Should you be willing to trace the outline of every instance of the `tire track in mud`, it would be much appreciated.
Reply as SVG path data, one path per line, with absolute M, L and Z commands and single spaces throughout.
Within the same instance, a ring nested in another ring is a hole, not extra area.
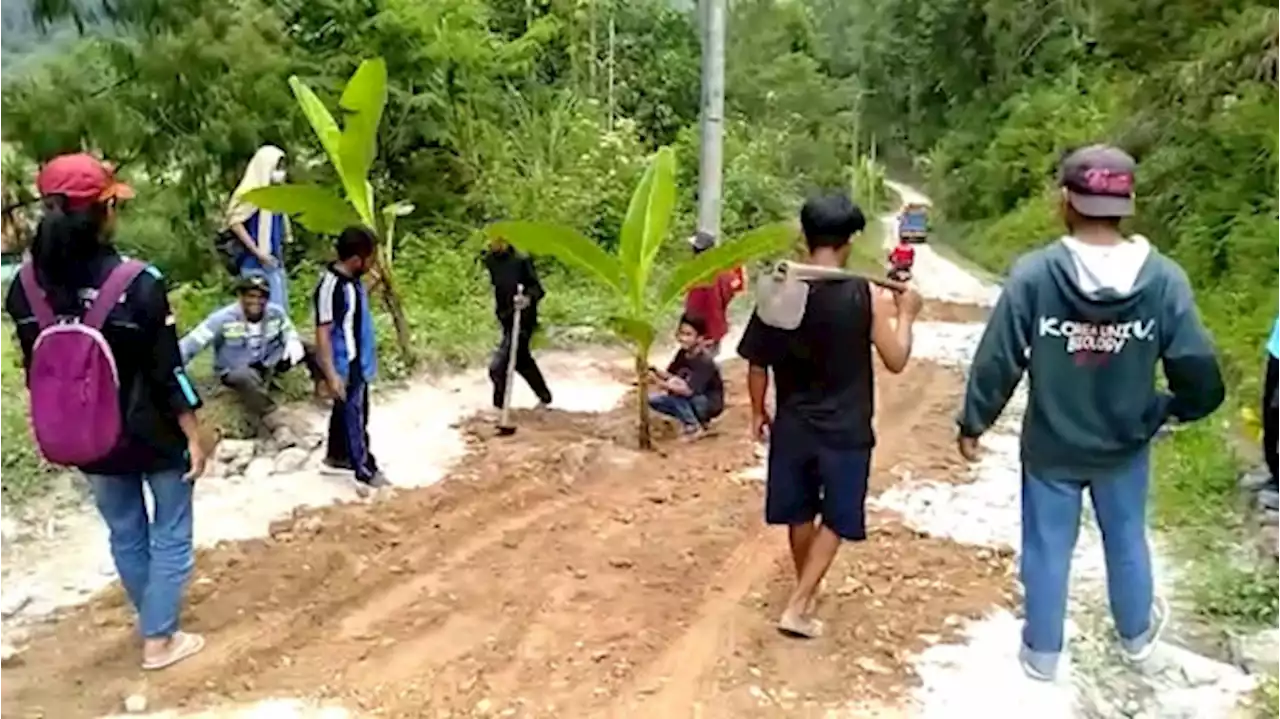
M 657 452 L 637 453 L 617 441 L 631 432 L 634 399 L 605 414 L 520 413 L 521 434 L 504 440 L 480 439 L 444 483 L 424 489 L 399 491 L 386 501 L 330 507 L 278 522 L 269 539 L 223 544 L 201 555 L 189 605 L 189 629 L 207 634 L 206 653 L 163 673 L 143 677 L 137 669 L 131 617 L 117 588 L 48 628 L 24 654 L 25 665 L 7 669 L 2 692 L 5 716 L 91 717 L 113 710 L 124 696 L 142 690 L 158 708 L 217 706 L 285 695 L 328 700 L 376 716 L 687 716 L 699 706 L 702 716 L 776 716 L 786 697 L 758 706 L 752 666 L 779 673 L 821 703 L 858 695 L 859 681 L 887 697 L 903 684 L 902 658 L 879 659 L 888 671 L 830 659 L 831 650 L 851 652 L 927 632 L 945 633 L 945 613 L 991 597 L 971 586 L 990 575 L 966 548 L 926 542 L 886 520 L 873 542 L 844 549 L 838 573 L 865 576 L 872 591 L 887 592 L 882 606 L 851 625 L 863 632 L 869 622 L 895 626 L 887 640 L 838 633 L 829 644 L 802 644 L 779 639 L 771 626 L 792 575 L 782 533 L 763 527 L 761 483 L 729 479 L 758 460 L 747 436 L 748 413 L 740 363 L 725 369 L 729 405 L 715 436 L 691 445 L 679 444 L 662 428 Z M 895 467 L 935 466 L 940 452 L 952 452 L 949 416 L 960 381 L 955 371 L 917 360 L 905 375 L 881 378 L 877 426 L 882 436 L 873 473 L 873 493 L 893 483 Z M 824 599 L 837 623 L 863 595 L 839 584 Z M 952 577 L 960 590 L 895 588 L 902 570 L 908 584 L 930 573 Z M 873 552 L 887 559 L 864 564 Z M 898 627 L 887 615 L 904 615 Z

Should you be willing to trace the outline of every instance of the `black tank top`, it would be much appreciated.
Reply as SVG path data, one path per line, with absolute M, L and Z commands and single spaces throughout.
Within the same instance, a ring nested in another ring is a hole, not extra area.
M 739 353 L 753 364 L 771 367 L 776 385 L 777 421 L 798 421 L 819 436 L 825 445 L 842 448 L 871 448 L 875 443 L 872 422 L 874 407 L 874 384 L 871 353 L 872 302 L 870 285 L 866 280 L 855 278 L 844 281 L 812 283 L 803 322 L 795 330 L 787 331 L 769 327 L 753 316 L 743 338 Z

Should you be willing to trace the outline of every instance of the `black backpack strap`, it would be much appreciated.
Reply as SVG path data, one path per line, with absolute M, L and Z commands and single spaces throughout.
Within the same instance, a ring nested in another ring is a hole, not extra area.
M 147 264 L 137 260 L 127 259 L 113 269 L 99 290 L 96 299 L 82 320 L 83 324 L 100 330 L 103 326 L 111 309 L 116 305 L 132 282 L 147 268 Z

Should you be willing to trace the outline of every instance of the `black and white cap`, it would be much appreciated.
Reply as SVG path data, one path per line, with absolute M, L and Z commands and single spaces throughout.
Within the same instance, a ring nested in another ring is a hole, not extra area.
M 698 253 L 710 249 L 716 245 L 715 237 L 710 233 L 703 230 L 699 230 L 689 237 L 688 241 L 695 253 Z
M 1128 217 L 1134 215 L 1134 188 L 1136 161 L 1127 153 L 1115 147 L 1098 144 L 1077 149 L 1065 157 L 1060 165 L 1059 184 L 1068 191 L 1068 199 L 1072 207 L 1083 216 L 1095 218 L 1113 218 Z

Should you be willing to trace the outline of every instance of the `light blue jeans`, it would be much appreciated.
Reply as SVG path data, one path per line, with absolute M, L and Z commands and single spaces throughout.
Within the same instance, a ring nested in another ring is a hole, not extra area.
M 1071 557 L 1078 537 L 1084 489 L 1088 489 L 1102 536 L 1109 603 L 1118 634 L 1123 641 L 1132 642 L 1145 636 L 1152 625 L 1153 575 L 1145 521 L 1149 473 L 1149 452 L 1145 449 L 1125 467 L 1088 479 L 1044 478 L 1023 470 L 1022 486 L 1022 547 L 1020 569 L 1025 605 L 1022 657 L 1038 671 L 1053 676 L 1063 647 Z
M 652 409 L 660 413 L 677 419 L 687 431 L 699 428 L 706 422 L 707 412 L 707 397 L 700 395 L 689 397 L 683 397 L 660 393 L 654 393 L 649 396 L 649 404 Z
M 177 632 L 185 588 L 193 569 L 193 484 L 183 479 L 184 470 L 175 469 L 161 472 L 124 475 L 87 475 L 97 507 L 109 529 L 111 550 L 115 566 L 128 597 L 138 613 L 141 635 L 146 638 L 166 638 Z M 154 499 L 154 517 L 149 517 L 144 497 L 144 484 L 149 487 Z

